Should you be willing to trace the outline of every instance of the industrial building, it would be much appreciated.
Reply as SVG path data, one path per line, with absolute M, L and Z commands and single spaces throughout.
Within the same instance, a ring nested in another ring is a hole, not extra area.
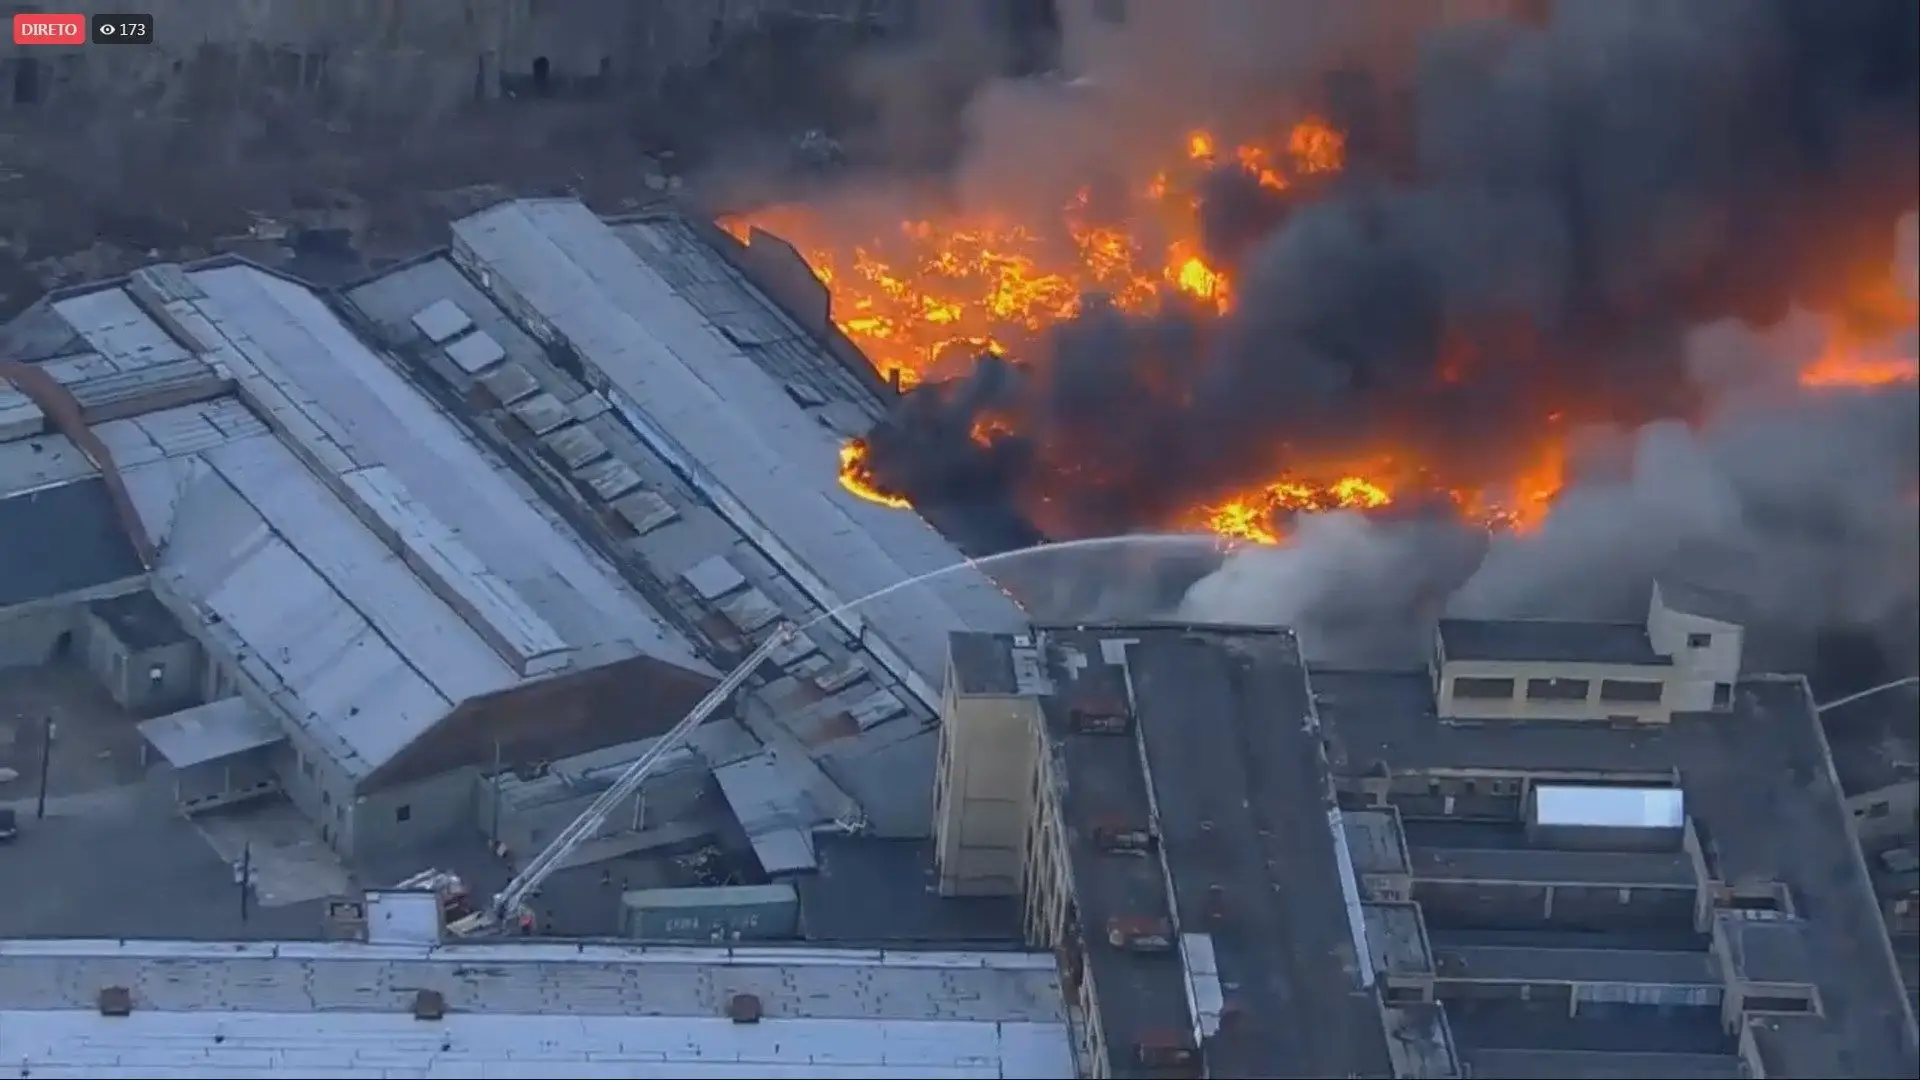
M 785 620 L 803 633 L 777 652 L 728 717 L 709 724 L 694 740 L 770 875 L 815 870 L 812 827 L 835 822 L 881 838 L 929 836 L 936 719 L 950 631 L 1013 632 L 1026 622 L 1018 606 L 916 513 L 860 500 L 838 484 L 838 446 L 883 415 L 885 387 L 828 320 L 825 291 L 792 248 L 762 234 L 748 247 L 708 224 L 672 213 L 603 220 L 572 199 L 508 201 L 455 223 L 450 248 L 403 263 L 342 291 L 341 308 L 357 329 L 465 421 L 470 436 L 506 458 L 722 669 Z
M 1844 698 L 1822 709 L 1821 716 L 1840 785 L 1848 804 L 1911 1004 L 1920 1011 L 1920 816 L 1920 726 L 1915 723 L 1920 711 L 1920 689 L 1898 685 L 1849 700 Z
M 203 706 L 147 722 L 147 741 L 176 768 L 183 808 L 201 808 L 276 786 L 301 806 L 342 853 L 399 845 L 466 821 L 474 769 L 493 761 L 551 759 L 658 732 L 713 683 L 714 669 L 494 455 L 477 445 L 303 285 L 238 262 L 187 269 L 167 265 L 49 297 L 10 324 L 9 421 L 0 450 L 0 503 L 8 520 L 0 658 L 30 664 L 69 650 L 86 657 L 106 685 L 147 715 L 193 700 Z
M 1801 678 L 1742 675 L 1739 628 L 1691 611 L 1671 582 L 1653 597 L 1645 624 L 1443 620 L 1426 671 L 1307 670 L 1289 631 L 1175 625 L 1037 628 L 1028 634 L 954 636 L 935 837 L 943 892 L 1020 896 L 1030 943 L 1057 951 L 1089 1075 L 1618 1076 L 1759 1077 L 1912 1075 L 1916 1034 L 1814 706 Z
M 0 1055 L 11 1073 L 45 1079 L 175 1076 L 269 1077 L 518 1076 L 713 1078 L 807 1077 L 951 1080 L 1008 1077 L 1038 1080 L 1076 1075 L 1051 959 L 1016 953 L 892 953 L 851 950 L 660 948 L 534 943 L 451 945 L 336 942 L 263 944 L 90 941 L 0 941 Z
M 729 666 L 781 622 L 802 627 L 725 717 L 701 731 L 673 792 L 652 798 L 655 821 L 698 799 L 708 770 L 769 875 L 813 871 L 815 826 L 904 838 L 929 836 L 935 727 L 948 632 L 1009 632 L 1025 624 L 1018 606 L 915 513 L 859 500 L 837 484 L 838 445 L 881 415 L 883 387 L 827 322 L 823 291 L 790 248 L 768 239 L 750 249 L 710 226 L 670 214 L 605 222 L 571 199 L 504 203 L 456 223 L 452 244 L 331 295 L 239 260 L 161 267 L 46 297 L 7 327 L 12 390 L 0 399 L 0 667 L 78 656 L 144 724 L 148 743 L 176 769 L 182 809 L 193 812 L 284 790 L 343 855 L 371 855 L 469 828 L 536 847 L 584 797 L 566 780 L 633 759 Z M 638 811 L 609 827 L 638 829 Z

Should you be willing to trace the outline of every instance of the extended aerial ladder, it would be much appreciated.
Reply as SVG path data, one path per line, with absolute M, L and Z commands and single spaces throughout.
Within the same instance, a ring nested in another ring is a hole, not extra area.
M 791 623 L 783 623 L 743 659 L 673 727 L 660 737 L 547 846 L 523 867 L 487 907 L 449 924 L 448 931 L 461 936 L 491 931 L 522 919 L 528 912 L 527 901 L 581 844 L 595 835 L 611 813 L 636 792 L 657 767 L 723 705 L 773 652 L 799 634 Z

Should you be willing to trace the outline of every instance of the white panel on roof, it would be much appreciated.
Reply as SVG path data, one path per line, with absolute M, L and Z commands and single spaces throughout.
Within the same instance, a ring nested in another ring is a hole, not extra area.
M 411 316 L 412 324 L 431 342 L 437 345 L 447 342 L 474 326 L 472 319 L 452 299 L 439 299 Z
M 824 819 L 800 780 L 777 753 L 764 751 L 713 770 L 716 781 L 768 875 L 816 869 L 811 837 L 812 826 Z
M 703 560 L 683 573 L 682 577 L 702 600 L 713 601 L 746 585 L 746 579 L 724 556 L 716 555 Z
M 636 534 L 643 535 L 676 519 L 680 514 L 665 498 L 655 492 L 643 489 L 632 491 L 612 501 L 610 507 L 632 526 Z
M 476 331 L 445 346 L 444 350 L 449 359 L 462 371 L 471 375 L 481 372 L 503 361 L 507 357 L 503 346 L 485 331 Z
M 1680 788 L 1591 785 L 1538 785 L 1533 788 L 1533 824 L 1547 826 L 1579 826 L 1639 829 L 1678 829 L 1683 827 L 1685 818 L 1684 795 Z
M 509 405 L 539 393 L 539 384 L 525 368 L 516 363 L 507 363 L 479 375 L 479 382 L 502 404 Z
M 848 715 L 853 719 L 860 730 L 865 731 L 897 716 L 904 712 L 905 708 L 895 695 L 883 688 L 877 688 L 847 706 Z
M 546 392 L 540 392 L 509 405 L 509 411 L 536 435 L 544 435 L 569 422 L 572 416 L 559 400 Z
M 729 621 L 742 632 L 753 633 L 771 624 L 780 617 L 781 611 L 773 601 L 757 589 L 749 588 L 722 600 L 717 606 Z
M 57 301 L 52 306 L 114 370 L 128 371 L 157 364 L 189 359 L 189 353 L 141 310 L 136 301 L 123 288 L 107 288 Z

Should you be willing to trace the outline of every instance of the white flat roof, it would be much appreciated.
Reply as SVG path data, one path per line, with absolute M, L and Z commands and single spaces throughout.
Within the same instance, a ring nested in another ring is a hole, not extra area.
M 85 941 L 0 941 L 0 1062 L 47 1077 L 630 1077 L 1069 1077 L 1075 1072 L 1052 959 L 1013 953 L 892 953 L 864 950 L 663 948 L 529 943 L 430 947 L 319 943 L 257 944 Z M 766 1019 L 738 1025 L 725 1018 L 726 1002 L 737 992 L 759 995 Z M 447 1019 L 421 1022 L 410 1011 L 416 989 L 437 989 L 447 999 Z M 101 1017 L 96 995 L 106 986 L 125 986 L 134 998 L 132 1016 Z
M 173 766 L 183 769 L 272 745 L 285 737 L 280 725 L 243 697 L 234 696 L 202 704 L 168 715 L 141 722 L 138 727 L 142 735 Z

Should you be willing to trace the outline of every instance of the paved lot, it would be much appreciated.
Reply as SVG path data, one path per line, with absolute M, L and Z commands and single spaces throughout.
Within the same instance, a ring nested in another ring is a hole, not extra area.
M 48 772 L 49 795 L 64 795 L 120 785 L 139 779 L 145 772 L 142 750 L 144 743 L 131 717 L 118 707 L 82 670 L 70 666 L 0 670 L 0 770 L 0 802 L 35 798 L 48 720 L 52 721 L 53 740 Z
M 212 851 L 224 862 L 232 867 L 246 860 L 252 878 L 254 896 L 262 907 L 285 907 L 347 894 L 354 889 L 353 880 L 336 855 L 324 844 L 313 825 L 291 803 L 278 799 L 196 817 L 193 822 Z
M 319 936 L 320 904 L 312 903 L 269 908 L 253 903 L 244 920 L 231 866 L 212 849 L 199 829 L 173 812 L 164 775 L 146 784 L 50 800 L 48 818 L 35 820 L 31 803 L 21 806 L 21 834 L 14 843 L 0 847 L 0 881 L 7 882 L 6 902 L 0 905 L 0 937 L 124 936 L 211 939 L 303 938 Z

